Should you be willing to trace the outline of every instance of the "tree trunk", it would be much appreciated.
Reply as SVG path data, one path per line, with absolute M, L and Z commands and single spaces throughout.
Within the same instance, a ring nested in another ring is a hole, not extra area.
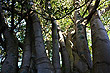
M 93 73 L 110 73 L 110 42 L 108 36 L 104 27 L 99 17 L 97 11 L 93 16 L 90 22 L 91 26 L 91 32 L 92 38 L 92 42 L 93 56 Z
M 69 55 L 67 51 L 64 39 L 63 35 L 60 29 L 59 30 L 59 41 L 61 49 L 62 61 L 62 73 L 71 73 L 70 70 L 70 64 Z
M 87 42 L 86 32 L 84 26 L 83 22 L 82 24 L 81 21 L 81 17 L 79 13 L 79 10 L 78 10 L 76 11 L 75 12 L 75 17 L 76 31 L 76 51 L 79 57 L 79 58 L 80 59 L 76 58 L 77 61 L 74 62 L 75 67 L 78 68 L 79 72 L 83 73 L 87 72 L 91 67 L 92 69 L 92 63 L 90 53 Z
M 47 56 L 46 55 L 45 48 L 43 40 L 43 38 L 41 30 L 40 22 L 36 13 L 33 13 L 31 16 L 33 26 L 35 41 L 35 45 L 36 57 L 35 62 L 36 60 L 36 67 L 37 73 L 54 73 L 53 67 L 50 62 Z
M 72 73 L 73 73 L 73 58 L 72 49 L 71 45 L 72 45 L 70 41 L 71 41 L 71 33 L 69 31 L 66 37 L 66 48 L 69 55 L 70 67 Z
M 6 55 L 5 60 L 2 66 L 2 73 L 8 73 L 6 72 L 11 73 L 17 73 L 18 66 L 17 61 L 18 63 L 17 57 L 18 53 L 17 55 L 18 43 L 15 41 L 17 41 L 13 34 L 11 33 L 10 32 L 7 27 L 4 31 L 4 33 L 6 44 L 6 49 L 5 47 L 6 51 Z M 10 44 L 10 42 L 11 42 L 11 43 Z
M 6 42 L 6 57 L 4 62 L 2 66 L 2 73 L 17 73 L 18 67 L 17 61 L 18 63 L 17 55 L 18 55 L 17 51 L 18 47 L 18 43 L 15 41 L 17 41 L 14 36 L 10 33 L 8 29 L 7 28 L 4 32 L 4 34 Z
M 23 55 L 23 59 L 22 64 L 20 71 L 20 73 L 30 73 L 29 70 L 31 58 L 31 44 L 30 39 L 31 41 L 30 34 L 31 36 L 30 30 L 31 32 L 30 26 L 31 28 L 29 21 L 27 21 L 26 26 L 26 34 L 24 42 L 24 46 L 23 53 L 24 51 Z
M 57 26 L 56 22 L 55 21 L 55 20 L 50 21 L 52 22 L 52 42 L 53 46 L 52 53 L 53 57 L 52 58 L 52 62 L 55 69 L 55 73 L 61 73 L 60 61 L 59 52 L 59 47 L 58 42 L 59 44 L 58 39 Z
M 36 52 L 35 45 L 35 41 L 33 29 L 33 26 L 30 26 L 31 30 L 30 29 L 31 35 L 30 34 L 31 38 L 31 41 L 30 39 L 31 43 L 31 49 L 32 53 L 31 57 L 30 70 L 29 68 L 30 72 L 31 73 L 36 73 L 37 71 L 35 67 L 36 65 L 36 60 L 35 62 L 36 56 Z
M 3 31 L 3 34 L 5 38 L 6 48 L 3 49 L 6 49 L 6 57 L 5 57 L 5 60 L 2 66 L 2 71 L 1 71 L 2 73 L 17 73 L 17 69 L 18 69 L 18 64 L 17 64 L 18 59 L 17 59 L 17 56 L 18 54 L 17 54 L 17 50 L 18 50 L 18 43 L 17 43 L 17 40 L 15 37 L 8 29 L 7 25 L 5 24 L 4 18 L 2 13 L 2 8 L 0 7 L 1 10 L 0 11 L 1 11 L 0 13 L 0 17 L 1 19 L 0 19 L 2 22 L 1 22 L 1 26 L 0 26 L 1 28 L 6 28 L 4 30 L 2 30 Z M 0 5 L 1 6 L 1 5 Z

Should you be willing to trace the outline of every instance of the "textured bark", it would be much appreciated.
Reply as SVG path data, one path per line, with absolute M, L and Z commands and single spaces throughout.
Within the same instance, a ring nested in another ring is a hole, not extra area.
M 104 27 L 99 17 L 97 11 L 93 16 L 90 22 L 91 26 L 91 32 L 92 38 L 92 42 L 93 56 L 93 73 L 109 73 L 110 71 L 110 42 L 108 36 Z
M 63 35 L 60 29 L 59 30 L 59 41 L 61 48 L 62 61 L 62 73 L 71 73 L 70 70 L 70 64 L 69 55 L 67 51 L 64 39 Z
M 52 61 L 55 71 L 55 73 L 61 73 L 60 61 L 59 52 L 59 47 L 58 42 L 59 44 L 58 39 L 57 26 L 56 22 L 54 20 L 50 21 L 52 22 L 52 43 L 53 47 L 52 52 L 53 57 L 52 55 Z
M 20 73 L 30 73 L 29 70 L 31 58 L 31 45 L 30 38 L 31 40 L 30 35 L 31 35 L 30 30 L 31 32 L 30 25 L 30 24 L 27 20 L 26 27 L 26 34 L 24 42 L 24 46 L 23 53 L 24 51 L 23 55 L 23 59 L 22 64 L 20 71 Z
M 54 73 L 53 67 L 50 62 L 47 56 L 46 55 L 45 48 L 43 40 L 43 38 L 41 30 L 40 22 L 38 18 L 37 14 L 33 13 L 31 16 L 33 26 L 35 41 L 35 45 L 36 57 L 35 61 L 36 63 L 36 67 L 37 73 Z
M 72 52 L 71 41 L 70 43 L 71 39 L 71 33 L 69 31 L 66 37 L 66 48 L 69 55 L 70 65 L 71 72 L 73 72 L 73 56 Z
M 76 31 L 76 48 L 77 56 L 75 57 L 79 57 L 74 59 L 78 61 L 75 61 L 74 64 L 77 69 L 78 67 L 79 72 L 84 73 L 88 71 L 92 66 L 92 63 L 90 53 L 87 42 L 86 32 L 83 25 L 84 25 L 82 21 L 82 24 L 80 20 L 81 20 L 81 17 L 79 13 L 78 12 L 80 11 L 75 11 L 75 17 Z

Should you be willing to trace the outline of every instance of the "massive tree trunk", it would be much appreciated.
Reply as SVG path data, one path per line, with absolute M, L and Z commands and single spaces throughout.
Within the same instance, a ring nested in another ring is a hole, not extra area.
M 17 57 L 17 53 L 18 45 L 17 40 L 14 36 L 8 29 L 9 28 L 5 28 L 4 32 L 3 32 L 5 39 L 6 44 L 6 48 L 4 49 L 6 49 L 6 53 L 5 60 L 2 66 L 2 73 L 8 73 L 6 72 L 11 73 L 17 73 L 17 66 L 18 68 L 17 61 L 18 63 Z M 5 23 L 4 24 L 5 26 Z M 10 71 L 10 69 L 11 69 L 11 70 Z
M 79 72 L 84 73 L 88 71 L 92 66 L 92 63 L 90 53 L 87 42 L 86 32 L 84 28 L 84 24 L 82 23 L 81 23 L 80 19 L 81 21 L 81 17 L 79 13 L 79 10 L 78 10 L 76 11 L 75 12 L 75 18 L 76 32 L 76 50 L 77 54 L 75 53 L 74 56 L 76 54 L 77 56 L 76 56 L 74 64 L 75 67 L 78 68 Z M 80 57 L 78 58 L 77 58 L 78 55 Z
M 110 42 L 108 36 L 104 27 L 99 17 L 97 11 L 92 17 L 91 22 L 90 20 L 91 28 L 92 42 L 93 56 L 93 73 L 109 73 L 110 71 Z
M 70 64 L 69 55 L 67 51 L 64 39 L 63 35 L 60 28 L 59 30 L 58 28 L 59 32 L 58 30 L 59 34 L 59 41 L 61 49 L 62 61 L 62 73 L 71 73 Z
M 18 59 L 17 58 L 18 52 L 17 54 L 18 45 L 17 41 L 13 34 L 11 33 L 10 32 L 7 28 L 6 28 L 4 32 L 5 39 L 6 43 L 6 49 L 5 47 L 6 51 L 6 57 L 4 62 L 2 66 L 2 73 L 17 73 L 18 67 L 18 63 L 17 65 Z
M 36 67 L 37 73 L 54 73 L 53 67 L 50 62 L 47 56 L 46 55 L 45 48 L 43 40 L 43 38 L 41 30 L 40 22 L 36 13 L 33 13 L 31 16 L 32 22 L 34 33 L 35 41 L 35 45 L 36 57 L 35 61 L 36 63 Z
M 5 38 L 6 48 L 3 48 L 6 49 L 6 56 L 5 56 L 5 60 L 2 66 L 2 71 L 1 71 L 2 73 L 17 73 L 18 65 L 17 62 L 18 62 L 17 56 L 18 54 L 17 54 L 17 50 L 18 50 L 18 43 L 17 43 L 17 40 L 14 35 L 8 29 L 7 25 L 5 24 L 4 18 L 2 13 L 2 8 L 0 7 L 1 10 L 0 11 L 1 11 L 0 13 L 0 19 L 2 21 L 0 26 L 1 28 L 6 28 L 2 30 L 3 31 L 3 34 Z M 1 5 L 0 5 L 1 6 Z
M 26 34 L 24 42 L 24 46 L 23 50 L 24 54 L 23 52 L 23 58 L 22 65 L 20 71 L 20 73 L 30 73 L 29 70 L 31 58 L 31 41 L 30 43 L 31 37 L 30 38 L 31 32 L 30 34 L 31 29 L 30 28 L 31 26 L 29 22 L 30 21 L 27 21 L 26 26 Z
M 6 72 L 11 73 L 17 73 L 17 69 L 18 71 L 17 67 L 18 69 L 18 63 L 17 65 L 18 59 L 17 58 L 18 52 L 17 54 L 18 44 L 16 39 L 12 34 L 11 32 L 10 34 L 10 32 L 7 28 L 4 32 L 4 34 L 6 42 L 6 49 L 5 47 L 6 51 L 6 57 L 4 62 L 2 66 L 2 73 L 8 73 Z
M 29 68 L 30 73 L 36 73 L 37 71 L 35 67 L 36 65 L 36 60 L 35 62 L 36 57 L 36 53 L 35 44 L 35 40 L 34 35 L 33 26 L 31 25 L 30 27 L 31 31 L 30 29 L 31 35 L 30 36 L 31 38 L 30 43 L 31 41 L 30 45 L 31 43 L 31 48 L 32 54 L 31 52 L 31 57 L 30 70 Z M 29 18 L 30 18 L 30 17 L 29 16 Z M 31 23 L 30 22 L 30 24 L 31 24 Z
M 61 73 L 60 61 L 59 52 L 59 47 L 58 42 L 59 44 L 58 39 L 57 26 L 56 22 L 55 21 L 55 20 L 50 21 L 52 22 L 52 40 L 53 48 L 52 52 L 53 50 L 52 54 L 53 56 L 52 57 L 52 61 L 55 71 L 55 73 Z

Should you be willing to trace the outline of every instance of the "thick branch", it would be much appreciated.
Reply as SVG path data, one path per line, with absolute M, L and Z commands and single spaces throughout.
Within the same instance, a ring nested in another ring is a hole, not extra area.
M 87 23 L 86 24 L 89 22 L 92 17 L 92 15 L 96 12 L 96 8 L 97 9 L 100 2 L 100 0 L 96 0 L 95 4 L 89 15 L 83 19 L 87 19 Z

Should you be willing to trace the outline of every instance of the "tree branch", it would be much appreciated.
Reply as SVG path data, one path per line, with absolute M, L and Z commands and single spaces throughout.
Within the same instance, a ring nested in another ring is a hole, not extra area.
M 65 15 L 60 18 L 54 18 L 54 20 L 59 20 L 65 17 L 73 12 L 73 11 L 82 7 L 86 4 L 87 4 L 89 0 L 82 5 L 83 6 L 76 7 L 69 12 L 65 14 L 67 15 Z M 45 15 L 44 15 L 40 13 L 35 10 L 32 10 L 35 12 L 41 15 L 44 19 L 49 20 L 51 20 L 51 18 L 46 18 Z
M 89 8 L 91 3 L 92 3 L 93 0 L 91 0 L 85 11 L 81 17 L 83 17 Z
M 92 17 L 92 15 L 96 12 L 96 8 L 97 9 L 100 2 L 100 0 L 96 0 L 95 4 L 89 15 L 83 19 L 87 19 L 87 21 L 86 26 Z M 90 8 L 89 7 L 89 9 L 90 9 Z

